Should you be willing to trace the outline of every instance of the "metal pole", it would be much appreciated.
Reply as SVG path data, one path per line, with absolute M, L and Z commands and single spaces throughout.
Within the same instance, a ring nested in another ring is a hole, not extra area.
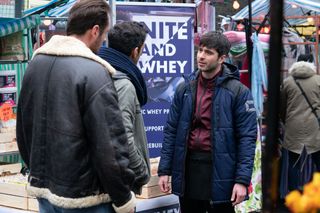
M 251 84 L 252 66 L 252 56 L 253 46 L 251 38 L 252 34 L 252 11 L 251 0 L 248 0 L 248 20 L 246 24 L 246 36 L 247 52 L 248 64 L 249 86 L 251 89 Z
M 319 18 L 318 16 L 314 16 L 314 21 L 316 24 L 316 38 L 314 46 L 315 44 L 315 63 L 316 61 L 317 74 L 319 74 L 319 55 L 318 57 L 319 53 Z
M 271 213 L 275 212 L 278 199 L 279 180 L 279 162 L 276 157 L 278 145 L 279 127 L 279 115 L 280 93 L 281 58 L 282 42 L 283 12 L 283 0 L 270 0 L 270 9 L 271 27 L 269 49 L 268 79 L 268 95 L 267 110 L 268 108 L 267 117 L 267 132 L 265 144 L 265 148 L 262 154 L 263 158 L 262 165 L 262 184 L 263 206 L 263 213 Z
M 37 34 L 36 32 L 37 38 L 37 48 L 41 47 L 40 46 L 40 29 L 39 25 L 37 25 L 36 30 Z
M 110 27 L 114 26 L 114 25 L 116 22 L 116 1 L 114 0 L 109 0 L 109 5 L 111 9 L 111 16 Z

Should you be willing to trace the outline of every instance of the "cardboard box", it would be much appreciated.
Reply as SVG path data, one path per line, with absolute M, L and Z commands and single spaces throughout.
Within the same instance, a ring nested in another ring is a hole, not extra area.
M 157 176 L 151 176 L 150 180 L 147 184 L 142 187 L 142 192 L 141 194 L 136 196 L 138 198 L 146 199 L 171 194 L 171 191 L 170 191 L 167 193 L 165 193 L 161 192 L 159 185 L 158 187 L 159 177 Z M 171 184 L 171 178 L 169 181 L 169 184 Z
M 156 157 L 158 158 L 150 158 L 150 165 L 151 169 L 150 167 L 151 172 L 151 176 L 156 176 L 157 174 L 158 166 L 160 161 L 160 157 Z

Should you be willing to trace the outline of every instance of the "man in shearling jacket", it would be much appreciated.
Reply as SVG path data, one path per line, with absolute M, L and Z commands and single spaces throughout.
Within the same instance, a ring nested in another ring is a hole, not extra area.
M 197 57 L 198 70 L 193 73 L 177 88 L 164 132 L 164 138 L 158 172 L 159 177 L 159 186 L 163 192 L 169 191 L 169 176 L 172 176 L 172 192 L 179 196 L 181 213 L 221 213 L 229 213 L 234 212 L 234 205 L 238 204 L 246 198 L 247 188 L 250 184 L 253 166 L 257 133 L 256 113 L 250 91 L 239 80 L 239 70 L 234 66 L 224 62 L 230 48 L 230 43 L 222 33 L 208 32 L 201 37 Z
M 51 40 L 36 51 L 32 60 L 29 65 L 24 77 L 18 105 L 17 120 L 17 140 L 22 159 L 30 170 L 28 191 L 30 195 L 38 197 L 40 213 L 72 212 L 87 213 L 133 213 L 135 205 L 135 195 L 130 191 L 134 178 L 134 172 L 128 167 L 129 161 L 128 143 L 118 104 L 117 95 L 111 76 L 116 71 L 108 63 L 95 55 L 105 38 L 109 27 L 110 9 L 105 0 L 83 0 L 78 2 L 70 9 L 67 30 L 67 36 L 53 36 Z
M 136 65 L 143 50 L 147 32 L 143 25 L 133 21 L 125 21 L 117 24 L 111 28 L 108 34 L 108 48 L 104 47 L 101 48 L 98 55 L 111 64 L 117 71 L 113 77 L 119 100 L 119 105 L 122 112 L 122 116 L 129 143 L 129 157 L 130 161 L 129 166 L 135 173 L 135 179 L 132 190 L 137 194 L 141 193 L 142 186 L 148 182 L 150 178 L 150 166 L 146 135 L 144 128 L 144 123 L 141 110 L 141 107 L 147 103 L 147 90 L 145 82 L 140 70 Z

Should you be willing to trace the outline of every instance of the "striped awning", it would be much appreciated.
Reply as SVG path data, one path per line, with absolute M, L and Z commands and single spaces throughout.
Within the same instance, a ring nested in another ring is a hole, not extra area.
M 32 28 L 40 24 L 41 20 L 39 15 L 31 15 L 33 16 L 29 16 L 19 19 L 14 19 L 0 18 L 0 37 L 1 37 L 20 31 L 25 29 Z
M 78 0 L 69 0 L 66 4 L 62 5 L 51 10 L 50 10 L 48 15 L 52 17 L 67 17 L 69 12 L 71 8 L 77 1 Z
M 59 16 L 61 17 L 60 13 L 66 13 L 70 10 L 71 6 L 78 0 L 51 0 L 50 2 L 44 5 L 33 8 L 26 10 L 23 12 L 24 16 L 34 15 L 35 14 L 39 14 L 42 16 L 58 17 Z
M 319 15 L 320 13 L 320 0 L 285 0 L 284 3 L 284 15 L 287 16 L 305 16 L 308 14 L 315 15 Z M 262 18 L 262 20 L 267 13 L 268 13 L 270 5 L 270 1 L 268 0 L 256 0 L 251 3 L 252 11 L 252 17 L 255 18 Z M 241 10 L 236 14 L 232 16 L 232 19 L 237 20 L 245 18 L 248 18 L 248 6 L 247 6 Z M 290 24 L 299 24 L 307 21 L 306 20 L 292 19 L 291 19 L 289 20 Z

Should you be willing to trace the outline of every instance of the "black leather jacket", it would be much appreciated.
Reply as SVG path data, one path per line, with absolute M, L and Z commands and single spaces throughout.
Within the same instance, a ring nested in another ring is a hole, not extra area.
M 116 92 L 110 75 L 102 65 L 88 58 L 73 56 L 60 56 L 38 54 L 30 63 L 24 77 L 18 105 L 17 120 L 17 138 L 19 150 L 24 161 L 30 170 L 29 182 L 35 196 L 45 198 L 54 204 L 67 208 L 76 208 L 87 207 L 111 201 L 118 207 L 123 205 L 133 198 L 130 189 L 134 179 L 134 174 L 128 167 L 128 144 L 118 105 Z M 62 203 L 54 203 L 57 196 L 62 199 Z

